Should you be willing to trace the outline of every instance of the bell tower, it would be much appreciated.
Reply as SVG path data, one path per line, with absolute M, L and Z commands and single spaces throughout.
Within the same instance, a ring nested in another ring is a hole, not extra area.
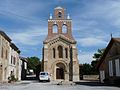
M 71 25 L 72 21 L 70 18 L 69 14 L 66 15 L 65 11 L 67 11 L 63 8 L 61 7 L 58 7 L 54 8 L 54 15 L 50 14 L 50 16 L 48 22 L 48 38 L 50 38 L 56 35 L 60 35 L 59 34 L 63 35 L 68 38 L 71 39 L 73 39 L 72 35 L 72 31 L 71 27 L 72 29 Z

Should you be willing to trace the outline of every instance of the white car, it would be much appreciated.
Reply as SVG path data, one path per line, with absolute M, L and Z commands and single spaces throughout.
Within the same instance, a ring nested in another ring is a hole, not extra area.
M 39 75 L 39 81 L 46 81 L 50 82 L 50 77 L 48 72 L 40 72 Z

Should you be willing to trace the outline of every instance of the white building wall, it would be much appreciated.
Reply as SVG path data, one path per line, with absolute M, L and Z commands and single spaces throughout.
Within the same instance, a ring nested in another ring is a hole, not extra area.
M 1 82 L 5 81 L 9 81 L 8 80 L 9 75 L 10 77 L 11 71 L 14 71 L 15 77 L 17 77 L 20 81 L 20 76 L 21 78 L 20 74 L 21 76 L 21 66 L 20 62 L 19 55 L 17 52 L 16 50 L 15 52 L 15 50 L 11 48 L 10 44 L 12 43 L 7 41 L 9 40 L 6 40 L 0 33 L 0 82 L 3 81 Z M 15 65 L 11 63 L 11 55 L 15 57 L 16 57 L 16 61 Z M 3 59 L 1 56 L 2 50 L 2 46 L 4 48 Z M 7 59 L 6 56 L 6 49 L 7 51 Z
M 0 35 L 0 60 L 1 70 L 0 74 L 1 72 L 0 78 L 2 79 L 0 81 L 7 81 L 8 79 L 7 74 L 8 76 L 8 66 L 9 56 L 10 48 L 10 44 L 4 37 Z M 2 51 L 2 47 L 3 49 L 3 58 L 1 57 Z M 6 56 L 6 49 L 7 51 L 7 59 Z
M 22 62 L 19 58 L 19 62 L 18 71 L 18 79 L 20 82 L 21 78 L 21 74 L 22 66 L 21 68 Z
M 11 74 L 11 70 L 15 76 L 15 78 L 18 78 L 18 80 L 21 80 L 21 63 L 19 57 L 19 55 L 14 49 L 10 48 L 9 60 L 8 69 L 8 76 L 9 78 Z M 15 64 L 13 63 L 14 61 L 14 57 L 15 59 Z M 12 63 L 11 64 L 11 59 L 12 59 Z M 12 58 L 11 57 L 12 55 Z
M 2 36 L 0 34 L 0 66 L 2 63 L 1 55 L 2 43 Z

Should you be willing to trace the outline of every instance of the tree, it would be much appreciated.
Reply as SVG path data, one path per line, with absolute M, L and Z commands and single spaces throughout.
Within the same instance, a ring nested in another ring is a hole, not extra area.
M 83 75 L 90 75 L 91 73 L 92 68 L 90 64 L 85 63 L 84 65 L 83 63 L 80 69 L 81 69 L 81 72 L 79 72 Z
M 91 64 L 91 69 L 92 69 L 91 73 L 97 75 L 95 74 L 99 74 L 99 70 L 97 70 L 96 66 L 98 62 L 98 60 L 94 60 L 96 61 L 92 61 Z
M 40 64 L 41 64 L 40 59 L 39 58 L 34 56 L 35 57 L 29 57 L 27 58 L 28 62 L 27 66 L 28 70 L 33 69 L 34 73 L 36 73 L 37 69 L 36 67 Z
M 99 60 L 101 56 L 102 56 L 105 49 L 106 48 L 102 49 L 98 49 L 98 50 L 93 56 L 93 57 L 95 60 Z
M 90 73 L 95 74 L 99 74 L 99 70 L 96 69 L 96 66 L 99 61 L 99 60 L 103 54 L 103 53 L 105 49 L 98 49 L 97 51 L 93 56 L 94 59 L 96 59 L 91 62 L 92 72 Z
M 88 75 L 95 74 L 99 74 L 99 70 L 97 70 L 96 66 L 101 56 L 102 56 L 105 49 L 98 49 L 98 50 L 93 56 L 94 59 L 96 59 L 92 61 L 91 64 L 88 64 L 86 63 L 78 66 L 80 66 L 80 74 L 83 75 Z

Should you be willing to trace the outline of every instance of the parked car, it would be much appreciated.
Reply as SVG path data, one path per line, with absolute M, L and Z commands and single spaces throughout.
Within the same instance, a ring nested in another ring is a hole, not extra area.
M 48 72 L 40 72 L 39 75 L 39 81 L 45 81 L 50 82 L 50 76 Z

